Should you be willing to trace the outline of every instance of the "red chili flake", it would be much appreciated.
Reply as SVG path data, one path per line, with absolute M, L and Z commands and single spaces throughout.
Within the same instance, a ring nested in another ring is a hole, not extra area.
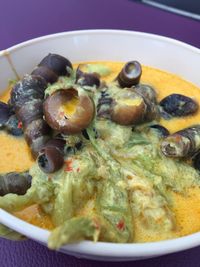
M 20 121 L 19 120 L 17 128 L 22 128 L 22 122 Z
M 96 230 L 99 230 L 100 229 L 100 225 L 96 218 L 93 218 L 94 228 L 95 226 Z
M 65 163 L 66 164 L 65 171 L 68 172 L 69 172 L 73 170 L 72 165 L 72 159 L 68 160 L 66 160 Z
M 125 228 L 125 224 L 123 220 L 121 220 L 116 224 L 118 225 L 116 225 L 119 230 L 123 231 Z
M 177 142 L 181 141 L 182 137 L 179 135 L 175 135 L 175 141 Z

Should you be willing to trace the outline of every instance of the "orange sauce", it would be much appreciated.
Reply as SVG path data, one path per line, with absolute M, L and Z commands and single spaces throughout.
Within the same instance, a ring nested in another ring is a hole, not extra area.
M 28 207 L 21 211 L 13 213 L 14 215 L 23 220 L 42 228 L 49 229 L 49 230 L 54 228 L 54 226 L 49 215 L 45 214 L 37 204 L 36 204 Z
M 138 242 L 142 242 L 155 241 L 168 238 L 187 235 L 200 230 L 200 188 L 190 188 L 187 195 L 183 196 L 172 192 L 174 205 L 173 210 L 176 217 L 177 229 L 172 233 L 167 235 L 162 233 L 158 233 L 156 234 L 142 228 L 138 221 L 134 221 L 135 241 Z M 158 101 L 170 94 L 175 93 L 179 93 L 190 97 L 194 97 L 200 104 L 200 90 L 194 85 L 175 75 L 164 72 L 160 70 L 144 66 L 141 81 L 141 82 L 151 84 L 156 90 L 158 94 Z M 22 171 L 30 168 L 34 161 L 31 156 L 29 149 L 23 138 L 17 138 L 1 133 L 0 136 L 0 172 L 18 171 Z M 43 213 L 38 205 L 33 205 L 19 212 L 14 213 L 16 216 L 28 222 L 43 228 L 52 229 L 53 225 L 49 216 Z M 183 118 L 172 119 L 168 121 L 161 119 L 161 124 L 168 128 L 172 133 L 176 131 L 200 122 L 200 109 L 195 115 Z M 120 71 L 124 63 L 112 62 L 100 62 L 113 70 L 110 75 L 101 78 L 106 81 L 112 81 Z M 0 98 L 0 100 L 6 102 L 9 98 L 9 89 Z

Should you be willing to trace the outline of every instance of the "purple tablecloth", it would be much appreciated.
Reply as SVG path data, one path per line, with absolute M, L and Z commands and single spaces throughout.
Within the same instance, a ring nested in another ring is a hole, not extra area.
M 200 22 L 139 4 L 126 0 L 59 0 L 55 1 L 51 0 L 22 0 L 18 1 L 9 0 L 5 1 L 1 1 L 0 12 L 0 50 L 11 46 L 17 43 L 39 36 L 52 33 L 71 30 L 103 28 L 124 29 L 148 32 L 175 38 L 200 48 Z M 85 260 L 81 260 L 59 253 L 51 251 L 44 247 L 32 241 L 25 241 L 18 243 L 0 239 L 0 267 L 6 267 L 39 266 L 58 267 L 69 266 L 76 267 L 80 266 L 84 267 L 95 266 L 121 266 L 121 263 L 103 263 Z M 144 261 L 136 262 L 123 263 L 124 267 L 132 266 L 139 267 L 159 266 L 166 267 L 171 266 L 175 267 L 200 266 L 200 247 L 187 251 Z

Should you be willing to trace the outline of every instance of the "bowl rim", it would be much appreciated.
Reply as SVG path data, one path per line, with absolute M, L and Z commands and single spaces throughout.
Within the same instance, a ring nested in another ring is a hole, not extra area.
M 81 241 L 80 243 L 67 245 L 61 248 L 61 251 L 84 254 L 85 255 L 89 255 L 120 258 L 124 257 L 126 258 L 158 256 L 171 253 L 185 250 L 200 245 L 200 231 L 189 235 L 168 240 L 159 241 L 143 243 L 111 243 L 105 242 Z M 35 38 L 10 47 L 11 48 L 5 49 L 0 51 L 0 57 L 4 56 L 5 51 L 11 53 L 19 49 L 42 41 L 64 36 L 69 36 L 101 34 L 109 34 L 132 35 L 143 38 L 148 38 L 161 41 L 180 46 L 195 53 L 200 54 L 200 49 L 189 44 L 171 38 L 149 33 L 134 31 L 121 30 L 103 29 L 84 30 L 64 32 L 56 33 Z M 50 233 L 49 231 L 30 224 L 18 218 L 4 210 L 0 208 L 0 223 L 1 223 L 15 230 L 32 239 L 44 244 L 47 244 L 48 237 Z
M 86 241 L 82 241 L 78 243 L 74 244 L 69 244 L 62 247 L 59 251 L 65 251 L 87 255 L 99 256 L 120 258 L 137 257 L 144 257 L 157 256 L 177 252 L 185 250 L 200 245 L 200 232 L 199 232 L 185 236 L 167 240 L 151 242 L 143 243 L 117 243 Z M 10 228 L 30 238 L 43 244 L 47 245 L 48 238 L 51 232 L 26 222 L 1 209 L 0 210 L 0 222 Z
M 185 48 L 197 53 L 200 53 L 200 48 L 198 48 L 182 41 L 178 40 L 168 37 L 157 34 L 150 33 L 144 32 L 127 30 L 107 29 L 90 29 L 86 30 L 78 30 L 63 32 L 55 33 L 42 36 L 31 39 L 28 40 L 14 45 L 2 50 L 0 50 L 0 56 L 2 56 L 6 50 L 8 52 L 13 52 L 18 49 L 25 47 L 44 40 L 47 40 L 68 35 L 68 36 L 81 35 L 90 34 L 88 35 L 99 34 L 111 34 L 130 35 L 134 35 L 140 37 L 146 37 L 152 39 L 158 40 L 158 39 L 166 42 L 175 44 L 176 45 L 180 45 Z

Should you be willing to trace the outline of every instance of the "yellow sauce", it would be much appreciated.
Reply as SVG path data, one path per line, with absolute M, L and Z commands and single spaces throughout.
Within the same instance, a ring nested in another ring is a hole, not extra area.
M 158 231 L 153 231 L 147 229 L 149 228 L 144 228 L 139 220 L 135 219 L 134 222 L 135 242 L 149 242 L 156 241 L 173 238 L 188 235 L 200 231 L 200 188 L 190 188 L 185 196 L 172 192 L 173 198 L 173 211 L 175 215 L 176 221 L 176 227 L 171 233 Z
M 133 224 L 135 235 L 135 242 L 146 242 L 187 235 L 200 230 L 200 188 L 190 188 L 187 195 L 183 196 L 173 192 L 173 201 L 174 205 L 173 210 L 176 217 L 176 229 L 170 234 L 152 232 L 148 229 L 144 229 L 136 219 L 134 220 Z M 194 97 L 199 104 L 200 102 L 200 92 L 199 88 L 192 84 L 175 75 L 164 72 L 160 70 L 144 66 L 141 81 L 142 83 L 146 83 L 154 86 L 158 94 L 157 99 L 159 101 L 166 96 L 176 92 L 190 97 Z M 23 139 L 12 137 L 2 133 L 0 136 L 0 172 L 19 171 L 27 170 L 34 162 L 30 154 L 28 147 Z M 28 222 L 44 228 L 52 229 L 53 225 L 49 217 L 41 211 L 38 205 L 34 205 L 19 212 L 16 212 L 15 215 Z M 171 133 L 200 122 L 200 109 L 195 115 L 182 118 L 173 119 L 168 121 L 161 119 L 161 124 L 170 130 Z M 110 74 L 102 79 L 106 81 L 111 81 L 117 76 L 123 65 L 123 63 L 108 62 L 100 62 L 112 70 Z M 0 97 L 0 100 L 6 102 L 9 98 L 9 90 L 5 94 Z M 73 107 L 67 107 L 65 112 L 73 112 Z M 76 63 L 74 67 L 78 67 Z
M 14 213 L 14 215 L 23 220 L 28 222 L 29 223 L 36 225 L 42 228 L 49 229 L 49 230 L 54 228 L 54 226 L 49 216 L 43 212 L 37 204 L 36 204 L 28 207 L 21 211 L 17 212 Z
M 78 104 L 79 103 L 79 99 L 76 97 L 71 98 L 73 99 L 69 99 L 71 100 L 61 106 L 60 108 L 60 112 L 64 112 L 64 113 L 68 118 L 68 116 L 72 116 L 75 112 Z
M 1 134 L 0 132 L 0 148 L 1 146 L 0 153 L 0 173 L 4 173 L 12 171 L 22 171 L 27 170 L 31 167 L 34 162 L 28 147 L 24 139 L 20 138 L 16 138 L 11 136 L 6 135 L 3 131 Z
M 10 135 L 8 135 L 2 131 L 0 131 L 0 172 L 3 173 L 14 171 L 21 171 L 28 170 L 34 163 L 34 161 L 32 157 L 28 146 L 24 139 L 20 137 L 14 137 Z M 0 97 L 0 101 L 6 102 L 9 100 L 10 96 L 10 90 L 8 90 Z

